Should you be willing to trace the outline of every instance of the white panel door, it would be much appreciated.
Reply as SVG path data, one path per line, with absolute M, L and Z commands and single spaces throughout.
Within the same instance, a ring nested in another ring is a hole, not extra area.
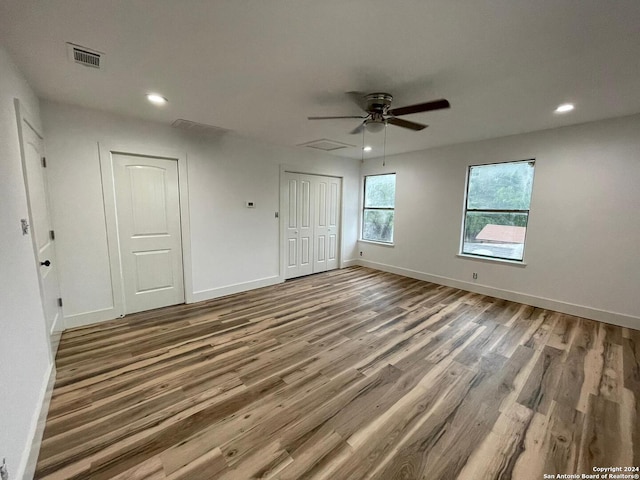
M 314 237 L 315 248 L 314 257 L 314 273 L 328 270 L 327 269 L 328 241 L 328 227 L 329 223 L 328 214 L 328 201 L 329 179 L 326 177 L 313 177 L 313 186 L 315 194 L 315 200 L 314 204 L 315 214 Z
M 285 172 L 283 181 L 285 186 L 282 191 L 283 198 L 285 233 L 284 237 L 285 245 L 285 279 L 321 272 L 339 267 L 341 194 L 342 188 L 342 178 Z
M 125 310 L 126 314 L 177 304 L 184 302 L 184 295 L 178 169 L 176 160 L 113 153 L 113 165 L 117 221 L 122 271 Z
M 285 194 L 286 217 L 285 222 L 285 257 L 286 261 L 285 268 L 285 278 L 292 278 L 313 273 L 313 233 L 312 184 L 309 177 L 301 174 L 287 173 L 284 177 L 288 187 Z
M 314 238 L 315 249 L 314 264 L 314 273 L 339 268 L 338 254 L 340 231 L 340 212 L 341 178 L 316 176 L 311 180 L 315 197 L 314 207 L 315 211 Z
M 54 236 L 50 218 L 45 162 L 43 158 L 43 141 L 41 136 L 35 131 L 24 117 L 20 116 L 25 180 L 27 188 L 31 230 L 32 230 L 34 248 L 38 269 L 41 294 L 47 330 L 49 334 L 62 330 L 61 309 L 58 302 L 60 291 L 57 273 L 57 259 L 53 240 Z
M 341 233 L 340 231 L 341 223 L 341 204 L 342 178 L 327 177 L 327 198 L 326 202 L 327 232 L 326 270 L 331 270 L 339 267 L 339 257 Z

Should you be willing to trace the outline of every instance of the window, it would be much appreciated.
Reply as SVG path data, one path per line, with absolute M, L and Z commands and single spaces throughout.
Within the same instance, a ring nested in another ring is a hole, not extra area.
M 395 193 L 395 186 L 396 174 L 385 174 L 383 175 L 377 175 L 365 176 L 364 183 L 363 219 L 362 230 L 362 239 L 376 242 L 393 243 L 394 223 Z
M 519 261 L 523 260 L 526 231 L 528 220 L 534 173 L 534 160 L 473 166 L 469 166 L 461 253 L 478 256 Z

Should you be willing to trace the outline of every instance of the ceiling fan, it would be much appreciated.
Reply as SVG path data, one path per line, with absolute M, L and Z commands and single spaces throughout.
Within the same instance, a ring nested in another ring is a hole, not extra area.
M 387 93 L 373 93 L 364 95 L 354 92 L 348 92 L 366 113 L 366 115 L 354 116 L 338 116 L 308 117 L 309 120 L 340 119 L 348 119 L 355 118 L 363 120 L 361 124 L 349 133 L 354 134 L 360 133 L 365 128 L 371 132 L 375 132 L 383 130 L 386 125 L 389 124 L 417 131 L 423 130 L 427 125 L 398 118 L 400 116 L 417 113 L 450 108 L 450 103 L 445 99 L 441 99 L 413 105 L 397 108 L 390 108 L 393 97 Z

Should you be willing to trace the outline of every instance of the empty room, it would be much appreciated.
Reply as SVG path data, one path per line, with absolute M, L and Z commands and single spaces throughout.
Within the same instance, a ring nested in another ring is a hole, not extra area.
M 291 0 L 0 0 L 0 480 L 89 480 L 408 479 L 440 480 L 639 479 L 640 473 L 640 4 L 637 0 L 406 0 L 295 1 Z

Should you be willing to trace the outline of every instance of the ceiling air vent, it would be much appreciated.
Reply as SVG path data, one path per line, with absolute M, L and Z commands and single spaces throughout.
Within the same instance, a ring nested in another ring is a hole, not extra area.
M 224 133 L 229 132 L 229 130 L 211 125 L 196 122 L 183 119 L 177 119 L 172 123 L 172 127 L 191 132 L 195 133 L 211 135 L 219 135 Z
M 104 53 L 71 43 L 67 43 L 67 48 L 70 61 L 82 65 L 93 68 L 99 69 L 103 67 L 104 57 Z
M 325 139 L 321 139 L 301 144 L 298 146 L 302 146 L 316 149 L 326 151 L 332 151 L 350 147 L 354 147 L 354 145 L 347 144 L 331 140 Z

